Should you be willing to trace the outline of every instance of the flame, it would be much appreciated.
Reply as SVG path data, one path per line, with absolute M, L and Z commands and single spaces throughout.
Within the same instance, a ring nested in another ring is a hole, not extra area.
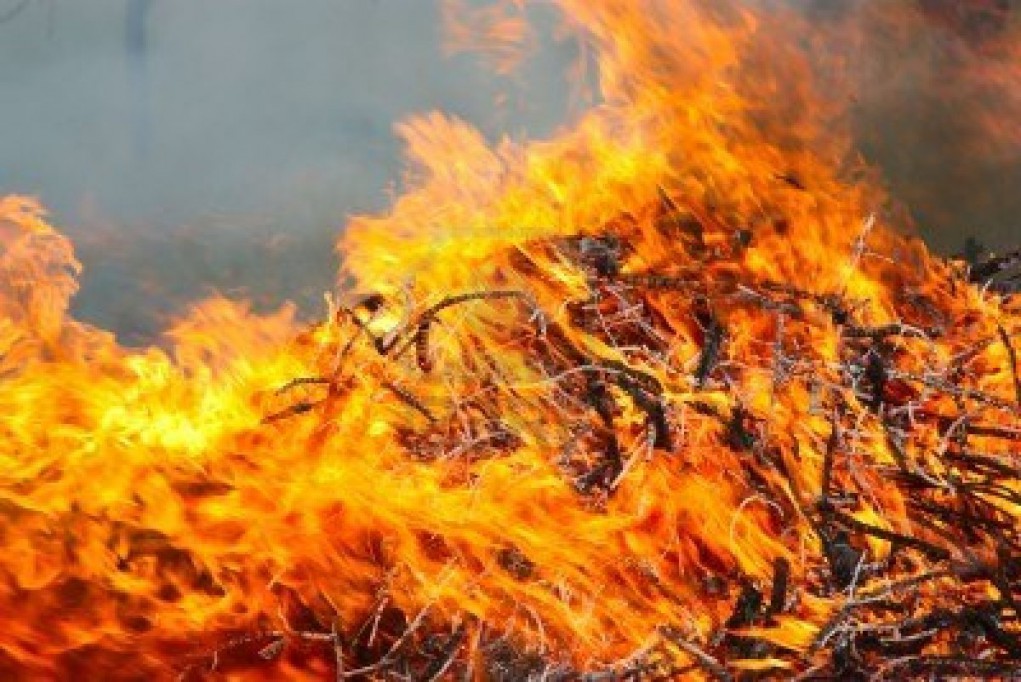
M 448 55 L 469 52 L 483 56 L 495 72 L 506 76 L 516 71 L 523 61 L 534 48 L 535 38 L 528 21 L 522 16 L 523 4 L 520 0 L 505 0 L 488 6 L 472 7 L 462 0 L 445 0 L 441 6 L 445 37 L 444 50 Z
M 842 674 L 840 644 L 865 631 L 897 639 L 890 612 L 908 619 L 1010 602 L 1019 489 L 1017 440 L 1021 439 L 1013 340 L 1021 329 L 1018 303 L 970 283 L 961 265 L 942 261 L 896 230 L 896 216 L 839 129 L 840 111 L 791 36 L 798 19 L 715 3 L 559 0 L 570 25 L 598 56 L 601 102 L 550 141 L 490 144 L 466 122 L 434 112 L 399 126 L 410 159 L 409 189 L 385 215 L 354 218 L 340 239 L 342 292 L 320 324 L 304 330 L 287 307 L 267 316 L 220 298 L 204 302 L 167 332 L 164 346 L 132 351 L 67 314 L 79 264 L 38 203 L 14 196 L 0 202 L 2 305 L 0 420 L 0 672 L 11 679 L 316 679 L 358 677 L 513 679 L 587 671 L 626 675 L 728 677 L 741 671 Z M 888 672 L 961 648 L 990 665 L 1008 656 L 1015 626 L 1006 622 L 961 645 L 936 634 L 921 638 L 916 662 L 885 663 Z M 878 665 L 879 653 L 859 642 L 865 665 Z M 963 465 L 976 457 L 981 476 Z

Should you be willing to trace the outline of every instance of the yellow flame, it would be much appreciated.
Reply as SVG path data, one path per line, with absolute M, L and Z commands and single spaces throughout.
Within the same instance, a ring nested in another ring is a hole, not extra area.
M 781 559 L 789 564 L 792 592 L 780 616 L 733 629 L 778 647 L 770 656 L 726 663 L 737 670 L 793 668 L 847 598 L 843 590 L 810 592 L 830 570 L 814 508 L 827 474 L 834 490 L 856 491 L 847 521 L 910 537 L 932 535 L 909 516 L 910 497 L 887 474 L 899 460 L 930 466 L 947 438 L 920 415 L 903 445 L 893 446 L 869 401 L 842 373 L 850 345 L 832 303 L 839 299 L 859 326 L 914 325 L 938 312 L 944 336 L 901 334 L 888 355 L 905 377 L 937 376 L 968 352 L 975 395 L 948 397 L 913 379 L 890 378 L 888 401 L 909 390 L 928 414 L 954 414 L 962 399 L 976 422 L 1018 425 L 1003 348 L 994 343 L 999 327 L 1018 334 L 1019 310 L 959 279 L 957 271 L 887 225 L 881 192 L 862 180 L 811 70 L 772 18 L 716 3 L 560 0 L 562 10 L 598 56 L 602 101 L 571 128 L 544 142 L 488 144 L 468 123 L 440 114 L 423 115 L 398 128 L 409 149 L 411 189 L 385 215 L 355 218 L 339 240 L 348 290 L 321 325 L 302 331 L 288 308 L 267 316 L 222 299 L 201 303 L 167 332 L 169 350 L 121 348 L 110 335 L 67 317 L 79 263 L 35 202 L 14 196 L 0 201 L 0 314 L 0 670 L 22 678 L 110 679 L 224 669 L 233 679 L 272 674 L 233 662 L 247 646 L 285 678 L 322 677 L 336 652 L 308 649 L 331 641 L 347 669 L 377 665 L 413 638 L 466 631 L 461 668 L 480 680 L 504 636 L 516 652 L 585 669 L 610 669 L 659 652 L 706 667 L 694 648 L 728 627 L 742 581 L 766 593 Z M 862 561 L 886 561 L 891 542 L 875 538 L 859 543 Z M 692 633 L 687 648 L 657 636 L 666 626 Z M 307 647 L 292 656 L 274 643 L 285 636 Z M 602 469 L 612 435 L 619 461 Z M 712 353 L 712 319 L 726 332 Z M 864 571 L 852 589 L 875 588 Z

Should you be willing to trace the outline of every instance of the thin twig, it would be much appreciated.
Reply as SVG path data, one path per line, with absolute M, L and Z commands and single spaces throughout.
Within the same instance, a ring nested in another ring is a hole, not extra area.
M 657 630 L 662 636 L 693 658 L 702 668 L 705 672 L 721 682 L 731 682 L 733 678 L 722 664 L 715 658 L 687 639 L 675 628 L 668 626 L 663 626 Z
M 1015 396 L 1018 407 L 1021 408 L 1021 378 L 1019 376 L 1017 355 L 1006 330 L 999 322 L 997 326 L 999 336 L 1008 353 L 1008 358 L 1011 370 L 1015 392 Z

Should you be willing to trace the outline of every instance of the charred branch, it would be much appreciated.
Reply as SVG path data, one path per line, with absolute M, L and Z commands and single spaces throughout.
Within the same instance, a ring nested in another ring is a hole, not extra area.
M 1015 349 L 1005 328 L 1001 324 L 997 324 L 998 335 L 1007 351 L 1009 364 L 1012 376 L 1015 393 L 1015 399 L 1018 407 L 1021 408 L 1021 377 L 1018 372 L 1018 361 Z
M 725 336 L 725 329 L 716 316 L 711 310 L 705 309 L 698 317 L 703 329 L 704 337 L 703 345 L 695 375 L 697 387 L 703 387 L 717 364 Z
M 730 682 L 733 678 L 726 669 L 718 660 L 684 637 L 682 633 L 673 627 L 661 627 L 659 631 L 662 636 L 687 654 L 711 677 L 722 682 Z
M 1005 272 L 1015 266 L 1021 264 L 1021 248 L 1004 254 L 991 256 L 985 260 L 974 265 L 970 268 L 969 277 L 970 281 L 977 284 L 984 284 L 993 278 Z
M 766 614 L 768 618 L 783 613 L 786 609 L 787 594 L 791 568 L 790 563 L 785 557 L 779 557 L 774 560 L 773 569 L 773 579 L 770 600 Z

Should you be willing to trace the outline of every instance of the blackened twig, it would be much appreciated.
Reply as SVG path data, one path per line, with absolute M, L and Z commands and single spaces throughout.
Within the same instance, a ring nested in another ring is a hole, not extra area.
M 881 326 L 872 327 L 849 324 L 842 327 L 841 332 L 844 337 L 853 338 L 868 338 L 878 341 L 893 336 L 898 336 L 928 338 L 939 336 L 939 329 L 924 329 L 901 323 L 892 323 Z
M 948 577 L 954 575 L 951 571 L 944 569 L 936 569 L 928 572 L 906 578 L 888 585 L 881 585 L 876 588 L 864 590 L 858 593 L 856 597 L 844 603 L 818 631 L 809 648 L 809 653 L 814 653 L 822 649 L 833 634 L 837 631 L 848 616 L 858 609 L 877 604 L 905 589 L 916 587 L 930 581 Z
M 802 191 L 806 191 L 806 188 L 802 181 L 792 172 L 785 173 L 775 173 L 774 178 L 786 184 L 792 188 Z
M 948 450 L 943 457 L 952 460 L 956 460 L 975 468 L 982 469 L 1002 476 L 1021 479 L 1021 469 L 1012 463 L 1009 459 L 993 455 L 988 455 L 977 453 L 952 450 Z
M 299 377 L 289 381 L 275 391 L 279 395 L 299 386 L 316 385 L 328 385 L 332 383 L 330 379 L 319 377 Z
M 914 548 L 938 560 L 950 560 L 951 552 L 946 549 L 915 537 L 905 535 L 869 524 L 836 510 L 832 510 L 831 513 L 834 520 L 848 528 L 880 539 Z
M 1006 330 L 1001 324 L 997 324 L 998 333 L 1002 342 L 1007 350 L 1009 363 L 1012 373 L 1016 401 L 1019 407 L 1021 407 L 1021 379 L 1018 372 L 1018 359 L 1010 338 Z
M 723 665 L 715 658 L 704 651 L 699 647 L 689 641 L 678 631 L 672 627 L 666 626 L 658 629 L 661 635 L 693 658 L 705 672 L 721 682 L 731 682 L 732 677 Z
M 769 604 L 766 613 L 767 617 L 775 616 L 785 611 L 787 590 L 791 569 L 789 561 L 783 557 L 778 557 L 774 560 L 773 567 L 773 580 Z
M 279 411 L 263 417 L 260 423 L 267 424 L 271 423 L 294 416 L 304 414 L 309 412 L 317 406 L 325 401 L 324 399 L 315 401 L 300 401 Z
M 993 256 L 980 263 L 975 265 L 970 269 L 969 278 L 972 283 L 983 283 L 988 280 L 1005 271 L 1016 264 L 1021 264 L 1021 248 L 998 256 Z
M 824 453 L 823 468 L 821 480 L 821 486 L 820 501 L 828 505 L 829 498 L 832 482 L 832 474 L 834 463 L 835 455 L 840 446 L 842 437 L 839 416 L 835 409 L 831 417 L 831 430 Z
M 976 678 L 988 678 L 992 676 L 1002 676 L 1000 679 L 1011 678 L 1021 672 L 1021 665 L 1014 661 L 1006 661 L 986 660 L 957 656 L 918 655 L 894 659 L 883 666 L 880 679 L 889 678 L 894 671 L 911 674 L 938 673 L 946 674 L 951 673 L 972 676 Z
M 427 373 L 431 371 L 432 367 L 432 363 L 429 354 L 429 345 L 428 347 L 429 334 L 433 320 L 430 318 L 422 321 L 416 330 L 413 338 L 416 349 L 416 353 L 417 363 L 421 371 Z
M 443 677 L 453 664 L 456 659 L 456 656 L 465 638 L 466 627 L 461 624 L 449 638 L 447 642 L 443 645 L 440 657 L 434 660 L 426 669 L 420 678 L 431 682 L 438 682 Z
M 965 424 L 968 435 L 996 438 L 1013 441 L 1021 441 L 1021 428 L 1013 428 L 1005 426 L 999 426 L 983 422 L 972 422 L 966 419 Z M 914 417 L 918 420 L 931 419 L 937 422 L 942 432 L 960 423 L 960 417 L 951 416 L 923 408 L 914 411 Z
M 705 336 L 703 346 L 695 376 L 697 387 L 703 387 L 718 362 L 725 335 L 725 329 L 716 316 L 710 311 L 706 311 L 703 316 L 705 320 L 704 329 Z
M 436 419 L 428 408 L 416 397 L 404 389 L 389 381 L 385 381 L 380 384 L 393 393 L 397 398 L 410 407 L 416 410 L 431 422 L 435 422 Z

